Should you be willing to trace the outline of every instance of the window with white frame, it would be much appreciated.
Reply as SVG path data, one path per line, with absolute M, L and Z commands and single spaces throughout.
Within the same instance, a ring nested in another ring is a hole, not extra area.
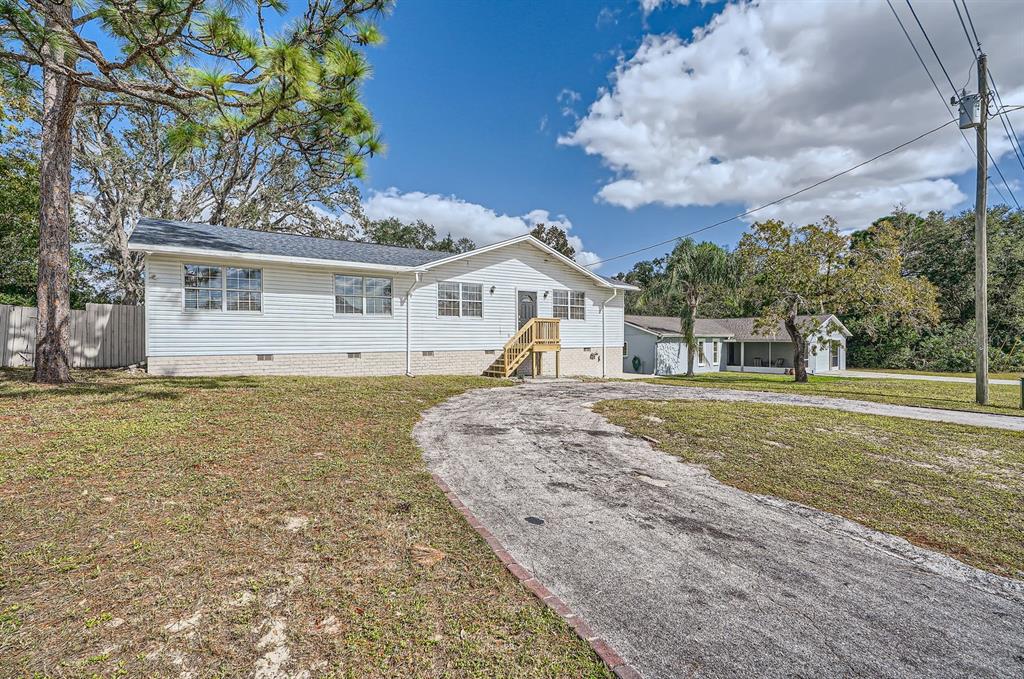
M 229 268 L 226 271 L 226 308 L 230 311 L 261 311 L 261 304 L 262 272 L 258 269 Z
M 438 282 L 438 315 L 452 317 L 482 317 L 483 313 L 482 284 L 448 281 Z
M 383 277 L 366 277 L 341 274 L 336 274 L 335 279 L 335 311 L 339 314 L 374 315 L 391 315 L 393 307 L 393 279 Z
M 716 340 L 712 342 L 712 366 L 718 366 L 720 361 L 720 342 Z
M 834 343 L 830 345 L 830 367 L 834 369 L 840 367 L 840 347 L 838 343 Z
M 193 264 L 184 264 L 184 294 L 183 305 L 186 310 L 229 311 L 262 311 L 262 270 L 253 268 L 225 267 Z
M 706 359 L 705 342 L 699 338 L 697 341 L 697 362 L 699 367 L 704 367 L 706 363 Z
M 553 290 L 552 294 L 553 300 L 553 316 L 560 319 L 579 320 L 585 320 L 585 295 L 583 292 L 564 290 Z

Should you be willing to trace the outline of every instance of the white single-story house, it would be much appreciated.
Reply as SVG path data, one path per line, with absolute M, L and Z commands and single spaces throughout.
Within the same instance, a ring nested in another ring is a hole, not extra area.
M 130 249 L 144 254 L 147 371 L 159 375 L 289 374 L 324 375 L 514 374 L 620 376 L 623 347 L 624 292 L 636 287 L 597 275 L 528 234 L 459 254 L 155 219 L 141 219 L 128 240 Z
M 766 335 L 754 332 L 754 318 L 721 318 L 717 319 L 696 319 L 695 335 L 703 350 L 695 355 L 694 372 L 734 371 L 739 372 L 787 373 L 793 370 L 793 344 L 782 324 Z M 680 318 L 676 317 L 627 315 L 625 319 L 623 371 L 633 373 L 667 375 L 686 373 L 687 345 L 682 335 Z M 852 335 L 835 315 L 798 316 L 799 325 L 812 320 L 816 329 L 808 336 L 811 346 L 807 361 L 807 372 L 818 373 L 846 369 L 846 339 Z M 819 349 L 819 338 L 829 342 L 828 346 Z

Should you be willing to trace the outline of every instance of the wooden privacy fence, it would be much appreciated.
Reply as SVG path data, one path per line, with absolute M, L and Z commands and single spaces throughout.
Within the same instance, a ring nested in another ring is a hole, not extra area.
M 103 368 L 122 367 L 142 363 L 145 359 L 145 315 L 143 306 L 99 304 L 87 304 L 85 310 L 71 310 L 71 358 L 72 368 Z M 0 305 L 0 366 L 6 367 L 33 366 L 36 340 L 37 308 Z

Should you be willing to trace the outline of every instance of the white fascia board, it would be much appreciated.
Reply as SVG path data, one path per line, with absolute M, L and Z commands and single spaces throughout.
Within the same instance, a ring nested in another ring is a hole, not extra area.
M 635 329 L 652 335 L 656 337 L 660 337 L 665 336 L 647 328 L 636 324 L 627 320 L 623 322 L 627 325 Z
M 129 243 L 129 250 L 151 254 L 162 254 L 258 262 L 272 262 L 303 265 L 335 269 L 400 272 L 407 272 L 414 271 L 416 267 L 333 260 L 253 253 L 238 253 L 217 249 L 192 248 L 176 246 L 154 245 L 133 245 Z
M 630 290 L 639 290 L 639 288 L 630 284 L 616 284 L 593 272 L 534 237 L 528 234 L 516 237 L 478 248 L 467 252 L 461 253 L 420 266 L 418 270 L 425 271 L 443 265 L 519 243 L 526 242 L 559 260 L 563 263 L 594 280 L 602 287 Z
M 848 338 L 853 336 L 852 334 L 835 314 L 830 314 L 822 323 L 819 327 L 819 330 L 826 328 L 830 322 L 834 322 L 838 327 L 843 335 Z
M 716 339 L 726 341 L 735 341 L 735 337 L 732 335 L 717 335 L 703 334 L 701 335 L 695 335 L 695 339 L 700 340 L 714 340 Z M 684 338 L 683 333 L 665 333 L 660 337 L 669 338 Z

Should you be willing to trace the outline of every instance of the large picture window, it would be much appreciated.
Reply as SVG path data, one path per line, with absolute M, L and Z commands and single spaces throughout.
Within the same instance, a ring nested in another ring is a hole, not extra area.
M 262 311 L 262 270 L 256 269 L 189 264 L 184 264 L 184 306 L 185 310 L 232 311 Z
M 438 315 L 453 317 L 482 317 L 483 313 L 482 284 L 445 281 L 438 284 Z
M 373 277 L 365 277 L 339 274 L 335 276 L 335 309 L 338 314 L 391 315 L 393 306 L 393 282 L 391 278 Z
M 555 318 L 575 320 L 585 320 L 585 295 L 583 292 L 563 290 L 555 290 L 552 292 L 553 302 L 553 314 Z

